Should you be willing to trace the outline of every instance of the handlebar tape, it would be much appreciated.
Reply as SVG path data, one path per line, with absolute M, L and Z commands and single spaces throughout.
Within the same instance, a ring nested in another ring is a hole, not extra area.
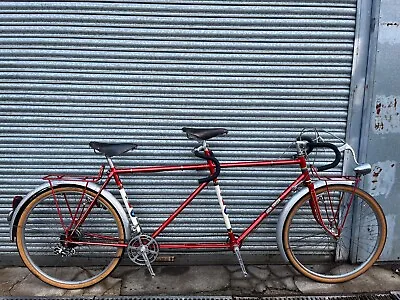
M 218 177 L 221 169 L 219 161 L 217 160 L 213 154 L 212 154 L 209 156 L 208 156 L 203 153 L 198 151 L 194 151 L 194 155 L 197 157 L 207 160 L 211 160 L 214 163 L 215 167 L 214 173 L 209 176 L 205 178 L 202 178 L 198 180 L 199 184 L 200 184 L 212 181 Z
M 328 148 L 334 151 L 335 155 L 335 159 L 332 163 L 316 168 L 318 172 L 319 171 L 323 171 L 336 167 L 339 163 L 341 159 L 341 154 L 338 148 L 333 144 L 325 142 L 319 142 L 317 143 L 313 142 L 309 142 L 307 145 L 308 148 L 307 151 L 308 154 L 314 150 L 316 148 Z M 304 140 L 309 140 L 304 138 Z

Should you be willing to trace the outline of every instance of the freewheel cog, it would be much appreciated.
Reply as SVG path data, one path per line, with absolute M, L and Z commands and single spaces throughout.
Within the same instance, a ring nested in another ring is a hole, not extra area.
M 151 236 L 145 235 L 138 235 L 129 241 L 127 249 L 129 258 L 137 265 L 147 265 L 146 260 L 144 253 L 146 255 L 149 263 L 154 262 L 157 257 L 159 253 L 159 247 L 157 242 Z

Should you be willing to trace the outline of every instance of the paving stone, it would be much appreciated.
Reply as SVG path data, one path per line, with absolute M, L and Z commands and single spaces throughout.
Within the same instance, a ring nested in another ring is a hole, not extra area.
M 67 290 L 54 287 L 43 282 L 30 273 L 28 269 L 22 267 L 21 270 L 16 270 L 15 273 L 17 273 L 13 281 L 16 281 L 8 293 L 13 296 L 55 296 L 59 297 L 64 296 L 100 296 L 119 295 L 122 283 L 121 278 L 114 278 L 110 276 L 101 282 L 91 287 L 85 289 Z M 79 274 L 79 270 L 72 271 L 72 268 L 67 269 L 73 274 Z
M 64 295 L 62 296 L 108 296 L 119 295 L 121 290 L 122 283 L 122 279 L 120 278 L 116 278 L 109 276 L 106 279 L 95 285 L 91 287 L 85 289 L 71 290 L 66 291 Z
M 257 268 L 261 269 L 265 269 L 269 270 L 269 265 L 254 265 L 258 267 Z
M 64 296 L 65 290 L 53 287 L 43 282 L 37 278 L 33 274 L 29 274 L 25 279 L 19 282 L 14 286 L 10 292 L 11 296 L 48 296 L 59 297 Z
M 30 273 L 28 269 L 23 267 L 18 267 L 16 268 L 6 268 L 0 269 L 0 289 L 2 292 L 1 296 L 7 296 L 5 295 L 11 296 L 11 291 L 16 284 L 24 280 Z
M 240 289 L 243 290 L 250 291 L 253 289 L 253 285 L 251 281 L 247 280 L 233 279 L 232 281 L 231 279 L 230 287 L 232 290 L 236 290 Z
M 257 284 L 254 289 L 256 293 L 264 293 L 267 289 L 266 285 L 263 283 L 261 282 Z
M 325 284 L 313 281 L 310 279 L 309 279 L 302 276 L 295 278 L 295 284 L 299 290 L 303 293 L 310 294 L 310 295 L 321 294 L 335 294 L 344 293 L 343 287 L 342 284 Z
M 249 274 L 246 278 L 244 275 L 242 271 L 241 270 L 240 268 L 239 270 L 235 270 L 237 271 L 231 273 L 231 278 L 234 279 L 243 279 L 250 278 L 248 277 L 253 275 Z
M 226 290 L 229 286 L 230 279 L 229 272 L 222 266 L 198 266 L 194 267 L 188 266 L 175 267 L 169 266 L 166 267 L 156 266 L 154 268 L 156 275 L 153 279 L 146 268 L 141 268 L 140 270 L 131 272 L 124 276 L 121 291 L 121 295 L 175 295 L 218 292 Z
M 269 268 L 270 270 L 274 275 L 278 277 L 283 278 L 290 276 L 294 276 L 294 275 L 298 274 L 291 265 L 285 264 L 277 264 L 275 265 L 269 265 Z
M 395 273 L 389 270 L 375 266 L 372 269 L 358 277 L 348 282 L 337 284 L 325 284 L 316 282 L 302 276 L 296 277 L 295 282 L 296 285 L 303 294 L 320 294 L 343 293 L 362 293 L 395 290 L 400 290 L 400 277 Z
M 152 279 L 146 267 L 121 267 L 104 281 L 93 287 L 81 290 L 69 291 L 55 288 L 44 283 L 31 274 L 26 268 L 0 268 L 0 296 L 44 296 L 49 298 L 68 296 L 101 296 L 144 295 L 151 296 L 174 295 L 189 295 L 254 296 L 261 297 L 277 295 L 321 295 L 325 294 L 381 292 L 400 290 L 400 276 L 389 268 L 374 267 L 366 273 L 349 282 L 338 284 L 322 284 L 311 280 L 299 274 L 294 277 L 289 267 L 280 265 L 272 265 L 265 269 L 259 266 L 248 268 L 251 276 L 244 278 L 239 269 L 232 268 L 233 274 L 225 266 L 185 266 L 181 267 L 171 266 L 164 267 L 160 266 L 155 266 L 156 277 Z M 267 279 L 260 279 L 251 273 L 268 269 L 272 270 Z M 236 272 L 238 279 L 231 276 Z M 281 276 L 285 273 L 290 275 L 285 277 Z
M 356 278 L 351 281 L 343 283 L 343 287 L 346 292 L 350 292 L 356 288 L 362 292 L 373 292 L 385 290 L 400 290 L 400 276 L 390 270 L 389 270 L 375 266 L 373 268 L 360 276 Z
M 296 291 L 294 292 L 299 292 L 299 290 L 296 285 L 294 279 L 294 277 L 290 276 L 288 276 L 288 277 L 280 279 L 282 283 L 285 287 L 285 290 Z
M 269 277 L 271 273 L 270 270 L 265 268 L 263 269 L 257 266 L 251 265 L 247 267 L 247 269 L 248 273 L 252 274 L 252 275 L 261 280 L 265 280 Z
M 230 272 L 235 272 L 242 269 L 240 267 L 239 265 L 226 265 L 225 268 Z
M 110 274 L 115 278 L 122 278 L 129 273 L 139 271 L 142 267 L 136 265 L 132 263 L 132 265 L 129 265 L 119 266 Z
M 286 289 L 286 286 L 282 283 L 280 279 L 274 278 L 269 278 L 266 282 L 266 286 L 271 289 L 284 290 Z

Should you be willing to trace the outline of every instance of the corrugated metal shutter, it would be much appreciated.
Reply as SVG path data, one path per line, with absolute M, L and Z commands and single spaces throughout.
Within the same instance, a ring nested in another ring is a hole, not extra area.
M 56 172 L 84 174 L 94 172 L 104 159 L 93 154 L 87 145 L 90 140 L 137 142 L 140 148 L 115 162 L 121 166 L 139 166 L 194 163 L 199 161 L 189 152 L 195 143 L 187 140 L 180 127 L 224 127 L 230 130 L 228 136 L 210 141 L 217 158 L 226 161 L 278 158 L 303 127 L 323 127 L 343 138 L 345 133 L 351 73 L 357 0 L 313 1 L 181 1 L 146 0 L 139 2 L 0 2 L 0 153 L 1 253 L 15 254 L 16 248 L 9 240 L 8 225 L 5 216 L 13 196 L 26 193 L 40 182 L 43 175 Z M 261 169 L 225 169 L 221 175 L 221 185 L 235 231 L 239 233 L 293 178 L 294 170 L 285 168 Z M 175 172 L 126 178 L 125 183 L 128 193 L 146 230 L 154 230 L 196 186 L 197 180 L 205 174 L 197 172 Z M 199 197 L 160 239 L 171 241 L 225 240 L 225 231 L 212 187 Z M 257 253 L 276 253 L 275 230 L 276 213 L 247 240 L 244 249 Z

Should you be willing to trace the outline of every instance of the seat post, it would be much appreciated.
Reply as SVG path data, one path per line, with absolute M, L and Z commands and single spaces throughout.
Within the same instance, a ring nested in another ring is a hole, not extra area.
M 112 159 L 111 161 L 111 157 L 106 156 L 106 159 L 111 169 L 114 169 L 115 168 Z
M 115 167 L 111 158 L 111 157 L 106 156 L 106 159 L 110 167 L 110 171 L 117 185 L 117 186 L 120 190 L 123 189 L 123 185 L 119 177 L 119 176 L 116 171 Z
M 116 171 L 115 167 L 111 158 L 111 157 L 106 156 L 107 161 L 110 167 L 110 171 L 119 189 L 123 189 L 123 186 L 121 181 L 120 180 L 119 176 Z
M 113 177 L 117 185 L 117 186 L 120 190 L 123 189 L 123 185 L 120 179 L 115 167 L 111 158 L 111 157 L 106 156 L 107 161 L 110 167 L 110 170 Z

